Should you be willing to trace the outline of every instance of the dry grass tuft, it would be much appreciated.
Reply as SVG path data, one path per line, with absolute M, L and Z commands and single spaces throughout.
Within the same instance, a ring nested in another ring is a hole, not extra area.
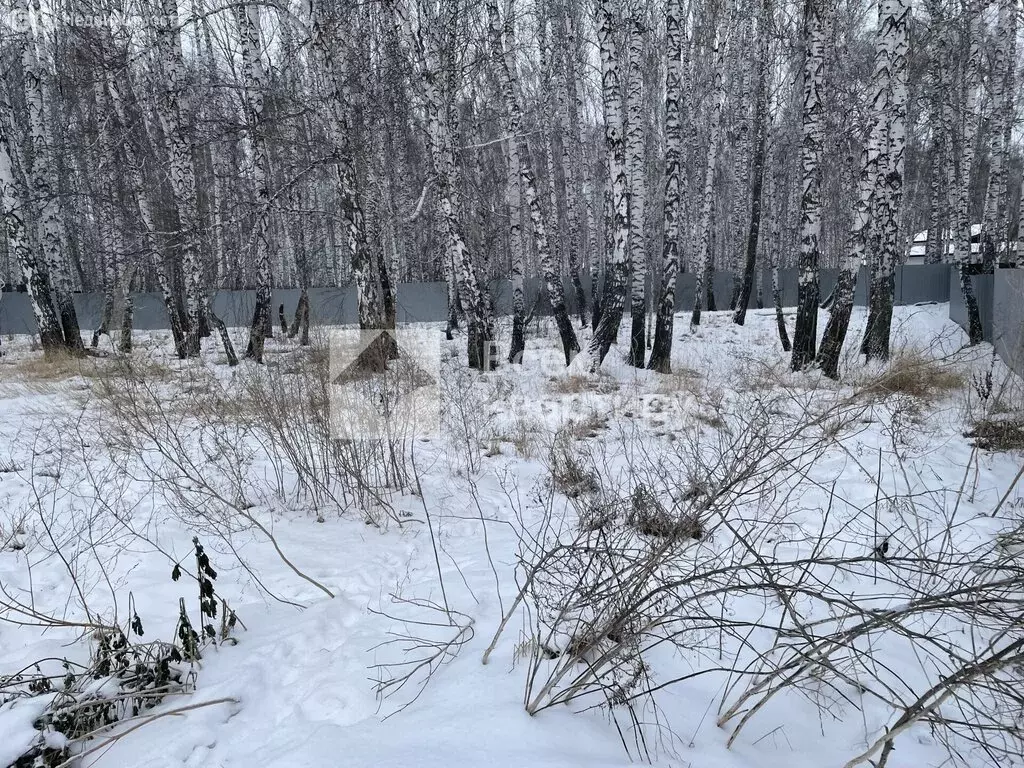
M 704 391 L 705 383 L 705 377 L 699 372 L 690 368 L 677 366 L 671 373 L 657 376 L 654 382 L 653 393 L 666 395 L 680 393 L 697 395 Z
M 608 428 L 608 417 L 600 414 L 595 410 L 591 409 L 579 417 L 570 419 L 561 427 L 560 432 L 571 439 L 581 440 L 598 436 L 599 432 Z
M 973 429 L 963 435 L 974 440 L 971 444 L 983 450 L 998 451 L 1024 450 L 1024 421 L 1017 419 L 996 420 L 992 419 L 982 419 L 975 422 Z
M 639 533 L 648 536 L 676 540 L 691 539 L 700 540 L 704 535 L 704 528 L 696 518 L 688 514 L 682 514 L 669 511 L 646 486 L 640 485 L 635 488 L 630 500 L 630 512 L 626 522 Z
M 893 356 L 885 370 L 876 377 L 863 383 L 858 389 L 859 394 L 883 398 L 896 394 L 903 394 L 929 401 L 939 399 L 966 386 L 966 378 L 963 372 L 948 362 L 928 358 L 916 351 L 906 351 Z
M 561 432 L 556 438 L 550 454 L 549 465 L 552 482 L 555 489 L 571 498 L 577 498 L 585 494 L 592 494 L 600 490 L 598 479 L 595 474 L 586 468 L 583 457 L 574 452 L 571 442 Z
M 55 351 L 45 355 L 37 353 L 30 356 L 17 358 L 0 363 L 0 379 L 19 383 L 38 382 L 55 382 L 77 377 L 93 378 L 98 375 L 100 364 L 98 359 L 90 356 L 76 355 L 63 351 Z
M 619 384 L 606 376 L 598 374 L 593 376 L 575 375 L 551 377 L 549 391 L 554 394 L 578 394 L 590 392 L 601 394 L 611 394 L 619 390 Z
M 519 457 L 525 459 L 531 459 L 537 457 L 537 446 L 540 438 L 541 428 L 536 422 L 520 415 L 512 425 L 508 434 L 501 438 L 507 442 L 511 443 Z

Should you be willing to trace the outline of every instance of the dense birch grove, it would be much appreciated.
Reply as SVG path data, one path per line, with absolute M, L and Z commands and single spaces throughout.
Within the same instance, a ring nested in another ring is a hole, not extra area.
M 702 312 L 729 309 L 740 326 L 749 307 L 776 304 L 780 336 L 796 370 L 816 366 L 835 378 L 845 344 L 870 358 L 888 358 L 895 268 L 908 257 L 911 239 L 923 232 L 924 261 L 954 263 L 972 319 L 971 341 L 982 337 L 970 275 L 1016 264 L 1022 196 L 1019 0 L 458 0 L 274 0 L 253 4 L 200 0 L 6 0 L 0 37 L 3 77 L 0 93 L 0 279 L 5 289 L 28 292 L 43 349 L 77 351 L 115 334 L 120 352 L 130 352 L 133 296 L 142 291 L 161 295 L 178 356 L 195 356 L 210 335 L 237 362 L 228 331 L 212 309 L 212 297 L 222 289 L 251 289 L 256 301 L 244 357 L 261 362 L 266 337 L 279 333 L 309 341 L 309 288 L 355 285 L 361 328 L 394 327 L 397 284 L 434 281 L 448 284 L 448 334 L 465 334 L 468 365 L 483 370 L 530 355 L 528 317 L 553 315 L 568 366 L 580 352 L 584 367 L 596 370 L 619 340 L 625 313 L 628 339 L 616 353 L 633 366 L 670 371 L 676 312 L 690 311 L 690 329 L 699 326 Z M 863 339 L 846 337 L 860 267 L 868 268 L 869 323 Z M 777 280 L 783 268 L 799 268 L 796 325 L 787 329 Z M 74 293 L 97 292 L 104 296 L 101 327 L 79 328 Z M 302 298 L 292 319 L 271 304 L 274 288 L 300 288 Z M 495 312 L 494 280 L 510 280 L 512 319 L 507 325 Z M 821 291 L 823 269 L 839 271 L 834 290 Z M 676 290 L 681 273 L 697 281 L 689 298 Z M 830 314 L 818 349 L 819 305 Z M 535 306 L 524 287 L 532 279 L 542 288 Z

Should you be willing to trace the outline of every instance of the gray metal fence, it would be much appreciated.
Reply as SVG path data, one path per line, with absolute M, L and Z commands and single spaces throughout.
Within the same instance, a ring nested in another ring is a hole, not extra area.
M 992 332 L 992 342 L 1001 359 L 1020 376 L 1024 376 L 1024 269 L 1001 269 L 996 271 L 993 282 L 992 299 L 989 306 Z
M 1001 351 L 1019 347 L 1021 319 L 1024 308 L 1024 284 L 1020 270 L 999 270 L 995 276 L 973 276 L 987 339 L 995 339 Z M 950 302 L 950 317 L 965 328 L 966 318 L 957 273 L 946 264 L 901 266 L 896 270 L 895 303 L 901 305 L 929 302 Z M 443 282 L 426 283 L 402 283 L 397 286 L 396 295 L 399 322 L 437 322 L 445 320 L 447 308 L 447 288 Z M 357 322 L 355 287 L 309 289 L 312 320 L 324 324 L 349 324 Z M 36 329 L 27 294 L 6 292 L 0 295 L 0 333 L 32 333 Z M 245 326 L 251 321 L 255 297 L 253 291 L 218 291 L 213 298 L 213 309 L 229 326 Z M 135 327 L 140 330 L 161 330 L 167 328 L 166 314 L 159 294 L 146 293 L 135 297 Z M 99 323 L 103 298 L 97 294 L 79 294 L 74 297 L 82 329 L 94 329 Z M 692 309 L 697 279 L 690 272 L 678 276 L 676 295 L 677 312 Z M 531 279 L 524 282 L 527 306 L 542 315 L 550 312 L 541 280 Z M 499 279 L 490 284 L 497 314 L 506 315 L 512 312 L 511 282 Z M 796 306 L 798 269 L 780 269 L 779 279 L 783 306 Z M 733 275 L 718 271 L 713 282 L 717 309 L 728 307 L 733 289 Z M 772 306 L 770 270 L 762 270 L 751 296 L 750 306 Z M 300 294 L 296 289 L 273 291 L 275 321 L 279 305 L 284 305 L 286 315 L 291 318 Z M 862 306 L 867 303 L 867 270 L 860 270 L 854 302 Z M 821 270 L 821 297 L 826 297 L 835 284 L 838 270 Z M 564 287 L 570 313 L 577 313 L 574 291 L 567 280 Z M 589 302 L 590 290 L 589 279 L 584 279 L 584 288 Z M 649 279 L 647 288 L 649 299 L 653 290 Z

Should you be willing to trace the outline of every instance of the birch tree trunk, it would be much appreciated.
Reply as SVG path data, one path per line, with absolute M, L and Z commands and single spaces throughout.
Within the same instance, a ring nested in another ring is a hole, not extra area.
M 970 214 L 971 184 L 974 170 L 976 133 L 981 119 L 979 112 L 979 72 L 982 53 L 981 46 L 982 21 L 980 7 L 968 3 L 966 24 L 968 56 L 963 77 L 964 94 L 960 102 L 960 115 L 958 134 L 959 146 L 954 148 L 955 197 L 954 257 L 959 276 L 960 285 L 968 318 L 968 334 L 970 344 L 975 345 L 984 340 L 978 304 L 974 292 L 972 278 L 972 226 Z
M 1009 202 L 1006 197 L 1007 186 L 1006 182 L 1011 150 L 1009 141 L 1013 112 L 1013 90 L 1007 86 L 1017 62 L 1011 63 L 1010 49 L 1015 48 L 1016 31 L 1018 11 L 1018 0 L 998 0 L 998 20 L 992 49 L 991 94 L 992 116 L 989 139 L 990 155 L 988 184 L 985 199 L 980 242 L 985 273 L 992 272 L 997 263 L 1000 240 L 1006 237 L 1005 227 L 1001 225 L 1005 218 Z
M 629 232 L 629 257 L 632 274 L 631 278 L 630 305 L 631 323 L 630 346 L 627 362 L 634 367 L 643 367 L 646 350 L 645 326 L 646 306 L 647 248 L 645 226 L 646 192 L 646 146 L 643 91 L 645 44 L 644 4 L 638 0 L 631 0 L 627 70 L 626 159 L 630 193 Z
M 143 170 L 143 151 L 137 151 L 125 127 L 129 125 L 127 109 L 113 72 L 107 71 L 106 83 L 114 113 L 122 129 L 122 142 L 128 174 L 128 182 L 137 206 L 142 226 L 143 252 L 152 262 L 157 284 L 166 309 L 176 353 L 180 359 L 187 355 L 184 325 L 165 266 L 163 255 L 156 241 L 157 226 L 154 215 L 154 208 L 150 196 L 150 190 L 145 181 Z
M 25 97 L 28 115 L 29 165 L 25 172 L 31 195 L 39 203 L 36 219 L 38 240 L 48 267 L 54 304 L 59 317 L 65 347 L 74 352 L 82 351 L 83 347 L 78 319 L 72 299 L 68 261 L 62 238 L 61 214 L 46 111 L 44 75 L 36 48 L 36 42 L 30 27 L 26 26 L 21 35 L 21 59 L 23 71 Z M 26 20 L 31 17 L 27 0 L 18 0 L 14 10 L 23 13 Z
M 235 275 L 231 275 L 231 268 L 228 262 L 227 239 L 228 224 L 225 220 L 224 211 L 228 196 L 226 181 L 231 171 L 221 141 L 211 141 L 208 146 L 212 175 L 209 193 L 209 204 L 215 280 L 214 287 L 228 287 L 226 283 L 231 278 L 237 284 L 237 262 Z M 211 89 L 218 85 L 217 70 L 212 40 L 210 17 L 206 12 L 204 0 L 191 0 L 191 10 L 197 21 L 197 46 L 206 71 L 205 85 Z M 282 37 L 287 39 L 290 26 L 286 23 L 281 25 Z M 286 55 L 291 52 L 291 48 L 285 47 Z
M 558 118 L 557 90 L 558 86 L 557 63 L 552 50 L 549 33 L 555 24 L 554 4 L 548 0 L 539 0 L 537 4 L 540 93 L 540 122 L 543 138 L 539 143 L 540 152 L 544 169 L 543 182 L 539 183 L 541 195 L 547 195 L 546 225 L 548 248 L 564 299 L 564 291 L 561 287 L 561 278 L 565 269 L 566 221 L 565 168 L 563 162 L 564 137 L 561 133 L 561 122 Z M 542 275 L 544 270 L 540 263 Z
M 621 88 L 618 53 L 614 35 L 616 22 L 613 0 L 596 0 L 596 23 L 601 62 L 602 88 L 606 158 L 610 188 L 611 225 L 607 228 L 604 279 L 599 321 L 587 349 L 589 371 L 596 371 L 617 339 L 627 292 L 627 250 L 629 234 L 629 187 L 625 159 Z
M 722 139 L 723 121 L 723 111 L 725 95 L 723 70 L 725 62 L 724 47 L 716 38 L 715 46 L 716 50 L 714 72 L 714 83 L 712 87 L 712 102 L 710 118 L 710 134 L 708 152 L 705 165 L 699 224 L 699 242 L 694 268 L 696 280 L 694 304 L 690 324 L 692 329 L 700 325 L 703 302 L 708 298 L 710 310 L 712 267 L 712 243 L 714 222 L 715 178 Z
M 28 295 L 39 333 L 40 344 L 45 354 L 52 354 L 64 348 L 64 337 L 60 322 L 52 303 L 49 271 L 45 262 L 37 258 L 29 244 L 29 235 L 25 222 L 25 201 L 19 193 L 15 178 L 15 169 L 4 122 L 0 119 L 0 203 L 5 229 L 8 250 L 14 255 L 25 281 Z
M 806 46 L 803 70 L 803 107 L 801 153 L 802 192 L 800 210 L 800 256 L 798 286 L 798 303 L 791 361 L 792 371 L 802 370 L 815 359 L 819 294 L 819 279 L 818 264 L 821 221 L 820 176 L 819 164 L 824 134 L 822 91 L 824 83 L 825 31 L 820 5 L 823 0 L 805 0 L 803 16 L 803 38 Z
M 334 53 L 330 32 L 339 27 L 340 21 L 320 16 L 318 3 L 312 2 L 309 7 L 312 47 L 319 67 L 325 78 L 328 94 L 331 136 L 338 155 L 336 163 L 336 192 L 338 196 L 357 294 L 359 326 L 364 330 L 381 328 L 384 320 L 379 281 L 379 272 L 375 272 L 371 249 L 369 243 L 360 187 L 354 164 L 353 150 L 350 143 L 351 123 L 348 106 L 354 99 L 347 86 L 347 73 L 343 64 Z M 398 352 L 393 348 L 390 353 Z
M 665 175 L 664 230 L 661 285 L 654 339 L 648 369 L 663 373 L 670 373 L 675 306 L 675 287 L 679 266 L 679 220 L 682 184 L 681 174 L 682 112 L 682 55 L 684 40 L 682 25 L 683 19 L 681 0 L 666 0 L 666 80 L 665 103 Z
M 517 132 L 510 130 L 506 145 L 507 172 L 506 189 L 506 198 L 509 211 L 509 230 L 510 274 L 512 286 L 512 307 L 513 311 L 512 330 L 508 362 L 521 365 L 525 347 L 525 333 L 526 315 L 524 285 L 524 249 L 522 231 L 523 212 L 522 205 L 520 144 Z M 504 69 L 504 60 L 512 58 L 514 49 L 514 28 L 510 4 L 505 24 L 505 36 L 509 43 L 510 52 L 499 50 L 493 52 L 500 70 Z M 495 3 L 491 0 L 488 5 L 492 35 L 497 11 Z
M 107 98 L 105 81 L 100 77 L 94 84 L 98 140 L 96 150 L 93 154 L 93 174 L 97 182 L 95 191 L 98 202 L 100 245 L 103 264 L 103 301 L 100 325 L 93 333 L 91 347 L 96 348 L 102 335 L 109 335 L 114 312 L 115 294 L 118 290 L 119 260 L 122 249 L 115 223 L 115 214 L 112 199 L 117 182 L 110 170 L 115 167 L 113 130 L 111 124 L 113 117 Z
M 746 237 L 749 233 L 749 222 L 744 218 L 748 212 L 751 188 L 751 170 L 753 147 L 750 124 L 750 110 L 756 108 L 753 87 L 755 59 L 764 61 L 758 57 L 751 57 L 748 52 L 756 49 L 757 41 L 751 38 L 751 30 L 745 27 L 740 35 L 736 65 L 739 93 L 735 118 L 734 163 L 731 196 L 731 210 L 728 225 L 729 229 L 723 238 L 725 247 L 727 267 L 732 277 L 732 287 L 728 308 L 736 314 L 742 283 L 745 260 L 740 257 Z
M 252 176 L 255 188 L 255 201 L 256 213 L 252 231 L 248 239 L 248 251 L 253 254 L 256 265 L 256 300 L 247 349 L 245 355 L 262 364 L 266 338 L 272 326 L 271 288 L 272 272 L 270 249 L 267 237 L 271 202 L 269 183 L 269 164 L 264 117 L 264 99 L 267 88 L 267 77 L 262 58 L 262 37 L 260 31 L 260 14 L 258 5 L 245 5 L 236 9 L 241 53 L 245 116 L 252 152 Z
M 497 359 L 494 348 L 493 325 L 490 296 L 478 278 L 476 267 L 465 241 L 454 200 L 457 171 L 452 138 L 448 123 L 448 114 L 438 81 L 441 74 L 434 53 L 421 37 L 422 30 L 414 29 L 407 0 L 389 0 L 399 29 L 411 54 L 413 68 L 426 114 L 428 145 L 435 174 L 440 211 L 446 231 L 448 250 L 456 275 L 458 286 L 458 298 L 462 301 L 467 317 L 467 355 L 469 367 L 485 371 L 497 366 Z
M 766 154 L 768 111 L 768 92 L 769 20 L 767 0 L 763 0 L 759 17 L 757 78 L 754 111 L 751 194 L 749 224 L 746 241 L 743 271 L 736 303 L 734 322 L 743 326 L 753 287 L 761 220 L 762 194 Z
M 161 16 L 155 21 L 157 54 L 163 70 L 163 77 L 157 101 L 158 114 L 166 141 L 170 164 L 168 176 L 178 214 L 180 226 L 178 246 L 182 255 L 181 266 L 184 284 L 185 355 L 196 358 L 200 353 L 200 342 L 202 330 L 202 286 L 203 278 L 198 235 L 200 227 L 196 181 L 192 155 L 192 142 L 183 120 L 183 101 L 188 102 L 188 95 L 178 22 L 178 9 L 176 0 L 162 0 L 159 9 Z
M 513 311 L 512 332 L 508 361 L 512 363 L 521 363 L 525 349 L 525 336 L 526 314 L 524 284 L 524 250 L 522 237 L 522 224 L 523 216 L 520 183 L 521 177 L 518 141 L 513 137 L 507 141 L 507 199 L 509 211 L 509 224 L 510 272 L 512 287 L 512 307 Z
M 518 166 L 520 189 L 525 195 L 530 215 L 535 246 L 543 275 L 554 318 L 561 338 L 565 360 L 568 366 L 580 350 L 579 344 L 565 305 L 563 286 L 550 249 L 544 213 L 541 208 L 528 141 L 522 139 L 527 148 L 521 157 L 516 145 L 522 130 L 522 111 L 517 90 L 517 77 L 514 56 L 514 48 L 505 46 L 496 0 L 487 0 L 487 10 L 489 19 L 492 50 L 505 104 L 510 166 Z M 510 188 L 510 197 L 518 198 L 521 191 Z M 511 235 L 515 236 L 518 225 L 513 222 Z
M 884 153 L 879 162 L 878 192 L 873 225 L 879 233 L 879 248 L 872 261 L 869 311 L 862 351 L 870 359 L 889 359 L 890 334 L 895 282 L 895 268 L 900 255 L 899 225 L 903 194 L 904 154 L 906 142 L 908 32 L 910 9 L 909 0 L 881 0 L 880 5 L 879 33 L 887 38 L 889 64 L 887 82 L 889 97 L 886 107 L 887 132 Z
M 560 14 L 561 27 L 565 34 L 560 47 L 556 72 L 563 153 L 563 167 L 565 168 L 568 264 L 580 324 L 585 326 L 586 296 L 580 274 L 587 252 L 587 226 L 580 210 L 586 211 L 587 216 L 592 216 L 592 207 L 588 204 L 590 187 L 589 172 L 585 159 L 581 137 L 581 117 L 576 95 L 577 91 L 577 81 L 574 60 L 575 53 L 568 8 L 563 4 Z
M 933 114 L 936 136 L 932 142 L 930 152 L 932 166 L 929 183 L 929 222 L 925 250 L 925 264 L 936 264 L 945 261 L 946 248 L 944 235 L 948 225 L 947 220 L 948 212 L 945 205 L 944 185 L 947 162 L 946 139 L 941 132 L 941 106 Z
M 1012 247 L 1012 262 L 1014 266 L 1019 266 L 1020 260 L 1022 253 L 1022 240 L 1024 240 L 1024 231 L 1021 229 L 1024 228 L 1024 172 L 1022 172 L 1020 185 L 1019 198 L 1019 207 L 1016 213 L 1016 237 L 1013 242 Z M 1008 230 L 1010 229 L 1008 224 Z
M 875 60 L 871 82 L 870 117 L 869 130 L 861 153 L 860 170 L 852 224 L 832 303 L 817 362 L 823 373 L 833 379 L 838 379 L 838 364 L 848 328 L 853 305 L 857 274 L 867 255 L 868 233 L 872 223 L 872 210 L 877 208 L 876 198 L 881 194 L 880 163 L 887 148 L 887 137 L 891 131 L 895 112 L 890 106 L 895 69 L 898 65 L 899 27 L 901 0 L 879 0 Z
M 950 230 L 950 190 L 948 186 L 950 168 L 953 161 L 951 150 L 952 137 L 955 127 L 950 115 L 950 100 L 952 96 L 951 71 L 953 64 L 953 52 L 950 25 L 945 13 L 946 0 L 928 0 L 925 5 L 933 27 L 936 31 L 932 52 L 932 65 L 929 71 L 928 80 L 932 90 L 928 107 L 928 115 L 931 126 L 930 160 L 929 219 L 925 253 L 925 263 L 940 263 L 948 261 L 948 234 Z

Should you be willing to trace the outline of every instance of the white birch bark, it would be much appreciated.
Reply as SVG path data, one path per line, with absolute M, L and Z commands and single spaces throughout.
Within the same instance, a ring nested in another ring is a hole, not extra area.
M 632 0 L 630 10 L 627 72 L 626 143 L 626 159 L 630 193 L 629 238 L 629 258 L 631 269 L 630 307 L 631 321 L 630 346 L 627 362 L 636 367 L 643 367 L 646 350 L 645 325 L 646 307 L 647 249 L 645 222 L 647 195 L 646 145 L 643 88 L 645 57 L 645 44 L 644 4 L 638 0 Z
M 798 285 L 798 304 L 791 362 L 792 370 L 801 370 L 815 359 L 817 319 L 819 299 L 819 277 L 818 266 L 821 225 L 820 174 L 819 167 L 824 135 L 823 95 L 826 34 L 821 5 L 822 0 L 805 0 L 803 17 L 805 50 L 803 72 L 803 105 L 801 155 L 800 250 Z
M 36 40 L 29 24 L 20 32 L 21 54 L 25 99 L 28 116 L 28 161 L 25 174 L 32 198 L 37 201 L 36 224 L 38 232 L 37 238 L 49 273 L 55 308 L 59 316 L 65 346 L 74 352 L 83 348 L 76 312 L 72 300 L 69 264 L 64 246 L 60 206 L 57 194 L 57 181 L 51 153 L 51 143 L 46 112 L 45 74 L 36 48 Z M 15 9 L 27 20 L 34 17 L 27 0 L 16 0 Z M 42 20 L 37 18 L 36 23 L 41 24 Z
M 185 332 L 184 350 L 188 357 L 199 356 L 202 314 L 203 274 L 199 240 L 199 217 L 196 181 L 192 155 L 192 140 L 184 121 L 190 99 L 185 73 L 178 22 L 178 9 L 176 0 L 160 0 L 159 17 L 155 23 L 156 51 L 162 71 L 160 90 L 156 102 L 158 114 L 166 141 L 169 158 L 168 177 L 178 214 L 180 226 L 177 244 L 182 256 L 182 273 L 184 282 Z
M 129 124 L 128 113 L 120 87 L 116 82 L 113 72 L 107 71 L 106 82 L 111 104 L 122 129 L 122 143 L 128 175 L 128 182 L 136 202 L 142 227 L 141 237 L 143 245 L 143 251 L 151 261 L 159 290 L 168 315 L 169 324 L 177 355 L 183 359 L 186 355 L 183 321 L 179 313 L 172 286 L 166 270 L 163 254 L 157 243 L 157 229 L 151 192 L 145 180 L 143 169 L 143 158 L 145 152 L 136 149 L 125 128 Z
M 896 266 L 902 254 L 900 239 L 900 218 L 902 206 L 907 122 L 907 62 L 909 50 L 909 28 L 910 0 L 882 0 L 880 4 L 879 33 L 885 37 L 890 62 L 889 77 L 890 96 L 886 116 L 888 127 L 884 155 L 880 163 L 879 193 L 873 223 L 879 233 L 879 246 L 872 267 L 868 321 L 862 349 L 869 359 L 888 359 Z
M 992 118 L 989 129 L 989 174 L 983 214 L 981 238 L 982 257 L 985 270 L 992 271 L 999 259 L 998 253 L 1005 235 L 1005 230 L 1001 225 L 1006 217 L 1007 191 L 1006 177 L 1008 172 L 1010 149 L 1009 140 L 1013 109 L 1013 98 L 1012 89 L 1007 87 L 1015 62 L 1011 63 L 1011 48 L 1015 48 L 1015 42 L 1018 11 L 1017 0 L 998 0 L 998 18 L 993 39 L 990 84 L 990 103 L 992 107 Z
M 396 23 L 409 51 L 421 100 L 426 111 L 427 135 L 432 164 L 435 172 L 439 206 L 447 237 L 447 245 L 456 275 L 459 296 L 467 315 L 467 349 L 469 366 L 484 371 L 497 365 L 493 341 L 492 315 L 489 296 L 478 278 L 476 266 L 465 240 L 454 200 L 455 190 L 453 183 L 458 174 L 448 122 L 448 111 L 438 82 L 440 73 L 436 54 L 421 36 L 422 30 L 414 27 L 407 0 L 390 0 Z
M 116 223 L 112 196 L 118 182 L 112 172 L 116 162 L 112 121 L 113 117 L 107 96 L 105 80 L 99 77 L 94 84 L 98 141 L 93 155 L 94 193 L 97 199 L 99 239 L 103 264 L 103 303 L 100 326 L 93 333 L 91 346 L 97 348 L 100 336 L 110 334 L 114 311 L 115 295 L 119 290 L 118 280 L 121 269 L 119 261 L 124 250 Z
M 578 342 L 566 309 L 560 274 L 555 264 L 546 225 L 546 218 L 542 209 L 527 138 L 522 140 L 526 150 L 521 156 L 516 145 L 522 132 L 522 109 L 517 89 L 517 77 L 514 48 L 505 45 L 496 0 L 487 0 L 487 5 L 492 49 L 505 104 L 507 133 L 510 159 L 519 169 L 519 186 L 525 196 L 530 216 L 535 246 L 553 313 L 561 338 L 567 366 L 580 350 Z
M 354 98 L 347 84 L 348 74 L 343 62 L 335 53 L 329 31 L 337 22 L 322 16 L 319 4 L 314 1 L 308 7 L 312 47 L 318 67 L 326 83 L 331 138 L 337 153 L 336 170 L 336 192 L 340 205 L 343 222 L 343 230 L 357 291 L 358 313 L 360 328 L 367 330 L 382 327 L 381 290 L 373 266 L 372 254 L 369 245 L 365 214 L 350 141 L 351 125 L 348 106 Z
M 238 262 L 229 265 L 227 238 L 229 224 L 224 212 L 228 196 L 226 180 L 231 174 L 230 161 L 225 157 L 224 142 L 216 140 L 210 142 L 208 146 L 212 176 L 210 190 L 209 207 L 214 270 L 216 287 L 228 287 L 228 280 L 234 280 L 232 287 L 238 287 Z M 212 40 L 210 17 L 204 0 L 191 0 L 192 15 L 198 20 L 197 39 L 198 52 L 202 60 L 205 73 L 205 86 L 209 89 L 216 88 L 218 81 L 217 69 Z M 282 34 L 291 28 L 289 24 L 281 24 Z
M 610 188 L 609 204 L 610 220 L 606 235 L 604 282 L 599 321 L 587 349 L 587 368 L 594 372 L 603 361 L 612 344 L 616 343 L 627 293 L 627 253 L 629 234 L 629 188 L 625 157 L 619 56 L 615 40 L 617 22 L 613 0 L 596 0 L 596 18 L 601 64 L 605 149 L 608 179 Z
M 682 102 L 682 57 L 684 42 L 681 0 L 666 0 L 666 80 L 665 103 L 665 189 L 661 289 L 653 344 L 648 368 L 663 373 L 671 373 L 671 357 L 675 304 L 675 287 L 679 266 L 679 219 L 681 206 Z
M 580 117 L 576 100 L 576 80 L 568 9 L 563 5 L 560 14 L 560 27 L 565 33 L 560 45 L 556 45 L 558 64 L 556 68 L 557 99 L 562 141 L 562 162 L 565 174 L 568 265 L 576 304 L 576 310 L 582 326 L 585 322 L 586 298 L 580 274 L 584 264 L 587 247 L 585 226 L 581 214 L 581 209 L 589 211 L 584 180 L 586 170 L 580 131 Z
M 702 309 L 708 283 L 711 277 L 711 255 L 714 205 L 715 201 L 715 178 L 722 139 L 724 98 L 725 98 L 723 70 L 725 62 L 724 48 L 716 37 L 715 46 L 714 80 L 712 88 L 712 105 L 709 119 L 710 127 L 708 154 L 705 161 L 699 222 L 698 226 L 699 242 L 694 268 L 696 279 L 694 306 L 691 316 L 691 328 L 700 325 Z
M 960 106 L 958 133 L 959 145 L 954 152 L 955 173 L 954 232 L 952 237 L 954 244 L 954 256 L 968 317 L 968 334 L 971 345 L 979 343 L 984 339 L 978 307 L 971 278 L 971 266 L 972 259 L 971 234 L 972 224 L 970 215 L 971 193 L 971 184 L 974 173 L 976 137 L 981 119 L 980 110 L 980 79 L 982 23 L 981 9 L 976 5 L 968 3 L 966 23 L 968 57 L 963 74 L 963 96 Z
M 748 54 L 752 43 L 748 28 L 744 27 L 740 39 L 738 60 L 736 64 L 736 75 L 739 93 L 735 119 L 734 164 L 732 177 L 733 185 L 728 235 L 726 241 L 728 267 L 732 275 L 733 284 L 729 307 L 732 312 L 736 310 L 742 281 L 743 243 L 746 230 L 746 219 L 749 208 L 751 151 L 750 111 L 753 103 L 752 92 L 754 58 Z
M 272 268 L 268 234 L 271 200 L 269 185 L 269 165 L 264 118 L 264 102 L 267 85 L 266 69 L 263 61 L 259 6 L 250 4 L 236 9 L 241 52 L 245 115 L 252 153 L 252 177 L 255 190 L 255 217 L 248 243 L 256 265 L 256 302 L 246 354 L 262 364 L 265 340 L 272 327 L 271 294 Z
M 869 129 L 861 154 L 857 193 L 853 210 L 853 220 L 839 274 L 828 321 L 817 358 L 818 365 L 826 376 L 838 378 L 838 365 L 852 310 L 857 274 L 867 255 L 868 234 L 872 224 L 872 211 L 879 208 L 876 199 L 886 192 L 879 187 L 885 180 L 880 178 L 881 161 L 888 150 L 888 141 L 897 113 L 890 103 L 896 96 L 893 85 L 901 65 L 900 32 L 899 24 L 901 19 L 899 0 L 880 0 L 878 7 L 878 24 L 875 37 L 875 61 L 871 81 L 870 116 Z
M 30 238 L 26 226 L 25 201 L 19 193 L 15 177 L 16 172 L 4 122 L 0 119 L 0 213 L 3 219 L 9 252 L 13 254 L 23 276 L 44 353 L 50 354 L 64 347 L 64 338 L 59 319 L 52 303 L 49 271 L 45 262 L 41 262 L 30 246 Z
M 762 219 L 762 201 L 767 150 L 769 85 L 770 81 L 770 7 L 767 0 L 762 0 L 757 26 L 756 94 L 753 105 L 753 135 L 751 141 L 751 170 L 752 176 L 749 193 L 749 211 L 748 226 L 744 248 L 743 271 L 735 304 L 734 323 L 744 325 L 751 294 L 754 288 L 758 249 Z M 760 284 L 758 279 L 759 302 L 760 307 Z M 759 279 L 762 273 L 756 272 Z

